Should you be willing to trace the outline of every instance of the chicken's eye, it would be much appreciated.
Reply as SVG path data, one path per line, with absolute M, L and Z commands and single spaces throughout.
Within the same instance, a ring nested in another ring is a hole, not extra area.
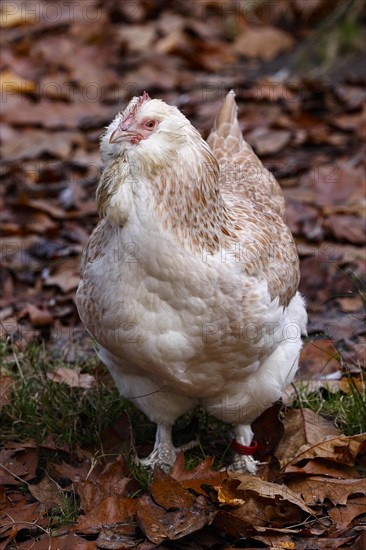
M 149 120 L 145 122 L 145 127 L 149 130 L 153 130 L 157 125 L 157 121 L 153 120 Z

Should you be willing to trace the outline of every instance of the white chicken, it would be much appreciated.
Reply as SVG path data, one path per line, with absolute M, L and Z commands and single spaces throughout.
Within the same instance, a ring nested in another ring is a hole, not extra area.
M 297 290 L 299 279 L 298 257 L 292 236 L 284 221 L 284 200 L 278 182 L 263 166 L 240 132 L 235 97 L 232 90 L 226 97 L 207 142 L 178 109 L 147 95 L 133 98 L 125 110 L 116 116 L 101 139 L 101 152 L 104 168 L 96 195 L 100 219 L 84 250 L 77 300 L 78 311 L 87 330 L 98 343 L 98 354 L 110 371 L 121 395 L 133 401 L 157 426 L 155 446 L 150 456 L 140 462 L 149 466 L 159 465 L 168 472 L 178 453 L 172 442 L 172 427 L 179 416 L 199 405 L 217 418 L 234 425 L 232 469 L 256 473 L 257 462 L 253 456 L 257 448 L 250 424 L 282 394 L 282 390 L 292 381 L 298 366 L 302 335 L 306 332 L 307 317 L 303 299 Z

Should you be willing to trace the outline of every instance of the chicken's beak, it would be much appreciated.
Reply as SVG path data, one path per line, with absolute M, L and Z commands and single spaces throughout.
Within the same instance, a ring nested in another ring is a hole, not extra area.
M 117 127 L 110 136 L 109 143 L 117 143 L 121 141 L 126 137 L 126 133 L 119 127 Z

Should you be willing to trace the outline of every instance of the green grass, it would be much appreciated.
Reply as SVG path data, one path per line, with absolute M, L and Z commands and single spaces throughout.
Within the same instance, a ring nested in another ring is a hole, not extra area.
M 101 377 L 91 389 L 75 388 L 49 380 L 46 375 L 58 366 L 71 367 L 61 362 L 52 360 L 42 346 L 32 345 L 25 351 L 19 352 L 10 350 L 8 346 L 2 344 L 0 349 L 1 375 L 12 375 L 15 385 L 8 404 L 3 407 L 0 422 L 0 444 L 8 440 L 19 441 L 34 439 L 39 444 L 43 444 L 50 433 L 54 436 L 56 443 L 70 445 L 71 449 L 88 444 L 99 443 L 103 431 L 119 417 L 125 405 L 114 386 Z M 71 366 L 81 372 L 94 372 L 98 363 L 94 359 Z
M 305 383 L 297 387 L 298 395 L 294 401 L 293 406 L 298 407 L 309 408 L 318 414 L 327 418 L 333 419 L 336 426 L 346 435 L 354 435 L 366 432 L 366 378 L 361 373 L 361 390 L 356 384 L 353 378 L 349 375 L 349 392 L 338 391 L 332 392 L 327 390 L 311 391 L 310 386 Z
M 34 439 L 40 444 L 44 443 L 50 433 L 58 444 L 68 443 L 72 451 L 80 447 L 91 447 L 96 453 L 103 454 L 101 439 L 106 428 L 111 425 L 126 411 L 130 418 L 136 447 L 153 445 L 156 427 L 131 403 L 121 398 L 105 368 L 101 367 L 97 359 L 88 359 L 77 364 L 71 365 L 51 359 L 43 346 L 33 344 L 24 351 L 18 351 L 3 343 L 0 347 L 1 374 L 12 375 L 15 384 L 10 402 L 3 407 L 0 422 L 0 444 L 10 440 L 19 442 Z M 228 462 L 230 454 L 229 437 L 230 427 L 199 409 L 180 418 L 174 427 L 173 438 L 177 447 L 191 440 L 198 440 L 198 446 L 185 453 L 186 469 L 193 469 L 207 456 L 214 456 L 214 467 L 219 468 Z M 299 394 L 293 405 L 310 408 L 319 414 L 332 419 L 342 432 L 348 435 L 366 432 L 366 392 L 357 388 L 350 376 L 350 391 L 346 394 L 340 391 L 334 392 L 308 391 L 306 384 L 299 388 Z M 79 372 L 93 374 L 98 382 L 89 389 L 75 388 L 49 380 L 47 374 L 59 366 L 72 367 Z M 133 464 L 132 458 L 127 457 L 135 476 L 145 490 L 151 481 L 151 476 L 146 470 Z

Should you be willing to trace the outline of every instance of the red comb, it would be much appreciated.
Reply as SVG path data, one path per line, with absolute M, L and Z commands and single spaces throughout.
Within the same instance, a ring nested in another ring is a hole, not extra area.
M 144 91 L 143 95 L 139 97 L 136 103 L 133 107 L 130 113 L 131 115 L 135 115 L 135 114 L 140 107 L 147 101 L 151 99 L 146 91 Z
M 138 98 L 138 99 L 129 112 L 126 113 L 120 122 L 119 125 L 122 129 L 126 129 L 129 127 L 125 124 L 130 125 L 134 118 L 139 108 L 147 101 L 151 99 L 146 91 L 144 91 L 143 95 Z

